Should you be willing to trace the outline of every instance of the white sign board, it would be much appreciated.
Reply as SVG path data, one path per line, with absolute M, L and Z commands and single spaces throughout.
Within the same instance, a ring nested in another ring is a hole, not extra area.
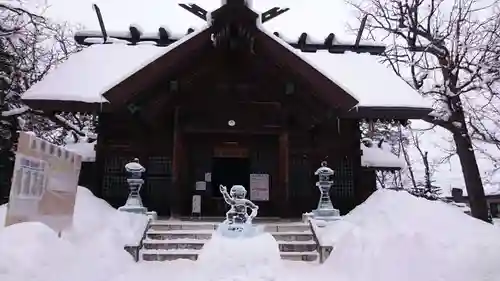
M 206 182 L 204 181 L 197 181 L 195 185 L 195 190 L 200 191 L 205 191 L 206 189 Z
M 81 156 L 58 146 L 49 143 L 29 133 L 20 132 L 9 199 L 5 224 L 6 226 L 22 222 L 36 221 L 44 223 L 56 231 L 59 232 L 70 227 L 72 223 L 79 174 L 81 163 Z
M 199 195 L 193 195 L 192 200 L 192 213 L 195 214 L 200 214 L 201 212 L 201 196 Z
M 269 201 L 269 175 L 267 174 L 250 174 L 250 200 L 255 201 Z
M 205 182 L 211 182 L 212 174 L 208 172 L 206 173 L 205 174 Z

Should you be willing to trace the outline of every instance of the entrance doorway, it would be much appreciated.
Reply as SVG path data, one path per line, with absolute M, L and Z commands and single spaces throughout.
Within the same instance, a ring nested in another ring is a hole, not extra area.
M 212 165 L 212 182 L 214 190 L 213 197 L 222 197 L 222 193 L 221 195 L 219 187 L 221 185 L 227 186 L 228 192 L 233 185 L 244 185 L 248 192 L 249 185 L 250 167 L 250 162 L 248 158 L 235 158 L 217 157 L 213 158 Z

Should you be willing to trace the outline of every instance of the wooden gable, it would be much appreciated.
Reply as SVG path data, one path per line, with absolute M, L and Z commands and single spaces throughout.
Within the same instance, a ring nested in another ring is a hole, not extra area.
M 265 33 L 256 26 L 257 15 L 246 6 L 236 6 L 226 5 L 213 12 L 213 22 L 211 26 L 174 48 L 158 59 L 132 75 L 106 93 L 104 95 L 113 108 L 122 108 L 141 95 L 147 95 L 153 85 L 161 81 L 177 81 L 182 72 L 191 76 L 205 67 L 195 62 L 206 61 L 205 57 L 209 57 L 217 54 L 230 64 L 238 64 L 244 57 L 261 56 L 279 66 L 280 70 L 293 74 L 293 78 L 309 85 L 311 93 L 316 95 L 332 108 L 347 110 L 356 105 L 358 101 L 342 89 L 327 77 L 277 41 Z M 194 69 L 192 65 L 198 65 L 200 69 Z M 215 71 L 209 64 L 209 71 Z

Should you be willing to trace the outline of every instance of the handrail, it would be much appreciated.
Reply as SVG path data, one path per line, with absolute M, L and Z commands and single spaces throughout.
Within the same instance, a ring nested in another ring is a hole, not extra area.
M 124 246 L 124 248 L 127 252 L 131 254 L 134 259 L 135 262 L 138 262 L 140 257 L 140 253 L 139 253 L 143 246 L 143 242 L 146 237 L 147 233 L 147 232 L 149 229 L 153 219 L 151 218 L 149 218 L 144 230 L 141 238 L 139 242 L 135 245 L 131 245 L 129 244 Z
M 327 245 L 323 245 L 318 237 L 316 230 L 316 228 L 313 222 L 313 219 L 309 218 L 308 217 L 308 222 L 311 229 L 313 235 L 313 239 L 314 239 L 317 245 L 317 250 L 319 254 L 320 262 L 320 263 L 324 263 L 329 256 L 333 250 L 333 246 Z

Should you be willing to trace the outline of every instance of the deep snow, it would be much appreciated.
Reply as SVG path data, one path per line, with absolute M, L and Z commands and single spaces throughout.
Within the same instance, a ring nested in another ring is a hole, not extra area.
M 455 207 L 446 204 L 413 197 L 405 192 L 380 190 L 340 221 L 323 229 L 320 237 L 323 243 L 331 243 L 336 247 L 324 265 L 309 264 L 298 262 L 285 262 L 280 260 L 276 241 L 269 235 L 243 240 L 230 240 L 216 236 L 206 245 L 198 261 L 148 262 L 133 263 L 131 256 L 123 250 L 123 245 L 140 236 L 140 224 L 145 222 L 144 217 L 119 212 L 82 187 L 78 191 L 73 229 L 66 231 L 61 239 L 49 228 L 39 223 L 24 223 L 0 229 L 0 281 L 67 281 L 97 281 L 166 280 L 239 280 L 315 280 L 362 281 L 439 281 L 495 281 L 500 280 L 500 268 L 496 265 L 500 259 L 500 228 L 475 220 Z M 0 209 L 0 218 L 4 217 L 3 205 Z
M 330 272 L 333 279 L 341 281 L 382 280 L 428 281 L 449 280 L 457 281 L 478 280 L 500 280 L 500 268 L 497 261 L 500 260 L 500 233 L 499 229 L 463 213 L 460 209 L 442 202 L 431 201 L 413 196 L 404 191 L 379 190 L 364 203 L 345 216 L 343 220 L 327 227 L 322 233 L 323 243 L 334 245 L 334 250 L 322 269 L 323 273 Z

